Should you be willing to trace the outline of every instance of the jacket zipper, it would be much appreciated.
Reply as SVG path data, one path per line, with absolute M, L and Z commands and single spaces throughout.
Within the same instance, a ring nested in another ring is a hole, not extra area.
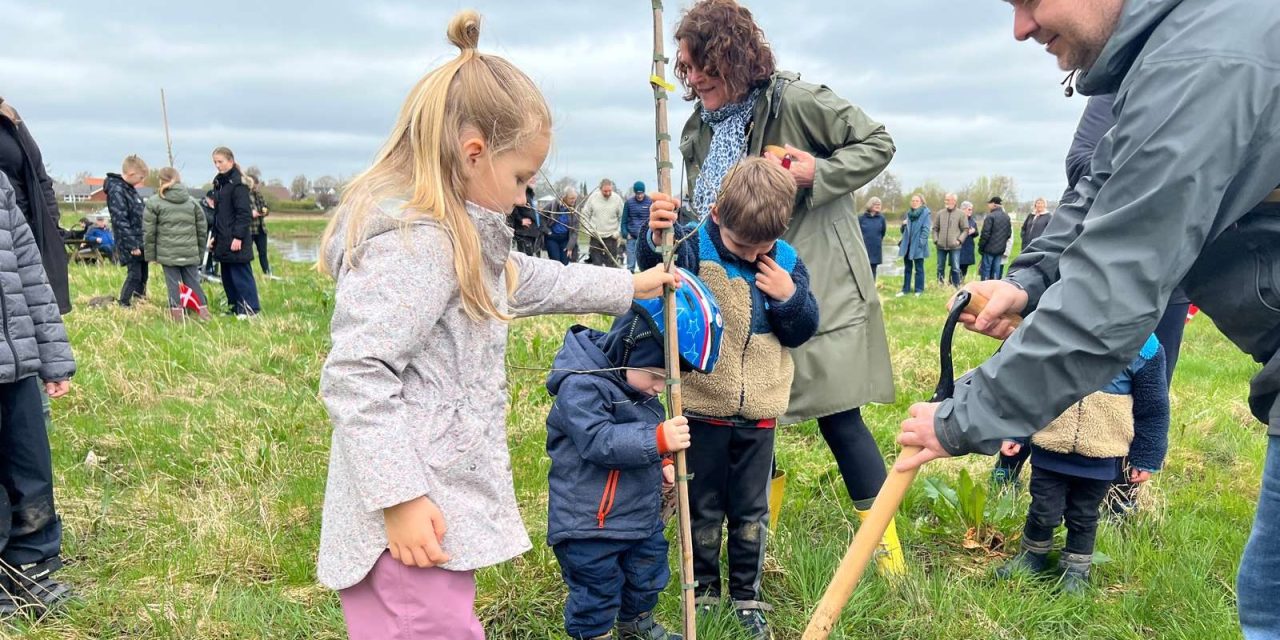
M 597 516 L 598 524 L 598 528 L 603 529 L 607 517 L 613 508 L 620 471 L 615 469 L 609 472 L 598 510 Z
M 740 378 L 742 381 L 740 385 L 740 392 L 739 405 L 737 414 L 740 416 L 745 405 L 745 365 L 748 350 L 752 336 L 750 326 L 747 337 L 744 343 L 740 364 Z
M 5 293 L 2 284 L 0 284 L 0 320 L 3 324 L 3 335 L 13 357 L 14 377 L 15 382 L 18 378 L 19 372 L 19 355 L 13 342 L 11 336 L 8 323 L 9 315 Z

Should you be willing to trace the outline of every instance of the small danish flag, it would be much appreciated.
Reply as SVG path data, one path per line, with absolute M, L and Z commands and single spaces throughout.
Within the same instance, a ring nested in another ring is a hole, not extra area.
M 180 283 L 180 289 L 179 289 L 181 305 L 184 308 L 190 309 L 197 312 L 201 311 L 205 308 L 198 297 L 193 290 L 184 283 Z

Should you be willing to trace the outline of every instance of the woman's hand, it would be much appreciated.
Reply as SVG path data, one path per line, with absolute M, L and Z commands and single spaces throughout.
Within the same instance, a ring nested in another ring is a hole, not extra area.
M 792 176 L 798 188 L 802 189 L 812 187 L 816 171 L 816 160 L 813 155 L 788 144 L 785 148 L 786 154 L 791 159 L 789 164 L 783 162 L 783 158 L 772 152 L 765 152 L 765 157 L 784 167 Z
M 442 544 L 447 528 L 439 508 L 427 497 L 423 496 L 383 510 L 387 536 L 387 547 L 393 558 L 410 567 L 428 568 L 441 565 L 449 561 L 450 557 L 442 550 Z

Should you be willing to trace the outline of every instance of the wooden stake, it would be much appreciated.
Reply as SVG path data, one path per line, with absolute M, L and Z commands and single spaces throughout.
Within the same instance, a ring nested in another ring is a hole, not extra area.
M 160 90 L 162 105 L 162 113 L 165 136 L 166 145 L 169 167 L 174 167 L 174 157 L 172 152 L 172 148 L 168 121 L 167 116 L 167 107 L 164 90 L 162 87 Z
M 675 453 L 676 486 L 678 509 L 678 534 L 681 550 L 681 593 L 683 616 L 683 637 L 687 640 L 696 640 L 696 612 L 694 588 L 693 557 L 688 489 L 688 468 L 684 450 Z M 666 347 L 668 414 L 674 417 L 683 413 L 682 395 L 680 379 L 680 361 L 674 288 L 668 287 L 664 293 L 665 337 Z M 656 83 L 651 83 L 654 89 L 655 107 L 656 152 L 659 192 L 672 195 L 666 89 Z M 666 61 L 663 38 L 663 12 L 661 0 L 652 0 L 653 14 L 654 78 L 665 82 Z M 662 247 L 666 272 L 674 272 L 674 227 L 664 232 Z

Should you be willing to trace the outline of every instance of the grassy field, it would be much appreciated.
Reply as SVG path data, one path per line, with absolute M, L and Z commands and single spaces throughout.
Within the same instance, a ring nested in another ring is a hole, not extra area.
M 45 639 L 130 638 L 342 638 L 343 626 L 336 596 L 315 584 L 314 571 L 330 426 L 316 394 L 318 370 L 326 354 L 333 287 L 304 266 L 277 260 L 284 281 L 260 283 L 265 314 L 249 323 L 220 317 L 209 324 L 168 322 L 161 307 L 94 309 L 88 299 L 117 292 L 124 273 L 116 267 L 73 265 L 71 279 L 77 310 L 67 318 L 80 369 L 70 397 L 55 402 L 52 439 L 68 566 L 62 575 L 84 595 L 82 604 L 57 616 L 4 628 L 4 636 Z M 988 573 L 1004 557 L 998 549 L 965 547 L 966 529 L 932 500 L 922 481 L 916 483 L 897 522 L 910 558 L 911 575 L 899 583 L 869 577 L 848 607 L 836 637 L 953 638 L 1236 638 L 1233 580 L 1252 516 L 1265 440 L 1243 401 L 1248 377 L 1256 369 L 1201 318 L 1191 324 L 1173 393 L 1173 424 L 1169 462 L 1145 492 L 1142 511 L 1125 524 L 1103 524 L 1098 546 L 1107 561 L 1095 568 L 1096 590 L 1085 598 L 1067 598 L 1039 580 L 996 584 Z M 779 639 L 797 638 L 853 531 L 855 518 L 829 453 L 812 424 L 780 431 L 778 457 L 791 479 L 766 568 L 765 596 L 778 608 L 772 619 Z M 535 548 L 520 559 L 480 573 L 479 608 L 491 638 L 559 638 L 564 590 L 552 552 L 544 545 L 546 496 L 543 419 L 549 406 L 542 373 L 511 369 L 509 430 L 518 496 Z M 936 381 L 936 342 L 945 294 L 935 286 L 922 298 L 892 299 L 900 280 L 882 286 L 899 399 L 895 405 L 870 407 L 866 414 L 886 455 L 893 451 L 892 436 L 908 404 L 928 397 Z M 565 328 L 575 320 L 605 326 L 603 317 L 522 319 L 512 326 L 510 364 L 526 367 L 549 366 Z M 1009 547 L 1015 546 L 1027 498 L 1011 494 L 990 499 L 987 514 Z M 932 465 L 922 476 L 957 487 L 961 469 L 983 479 L 991 459 L 975 458 Z M 957 341 L 957 366 L 975 366 L 996 344 L 968 334 Z M 701 639 L 738 638 L 728 611 L 702 621 Z M 673 582 L 661 602 L 660 618 L 675 624 L 679 596 Z M 273 233 L 318 233 L 318 221 L 275 225 Z M 163 285 L 154 280 L 151 297 L 162 301 Z

